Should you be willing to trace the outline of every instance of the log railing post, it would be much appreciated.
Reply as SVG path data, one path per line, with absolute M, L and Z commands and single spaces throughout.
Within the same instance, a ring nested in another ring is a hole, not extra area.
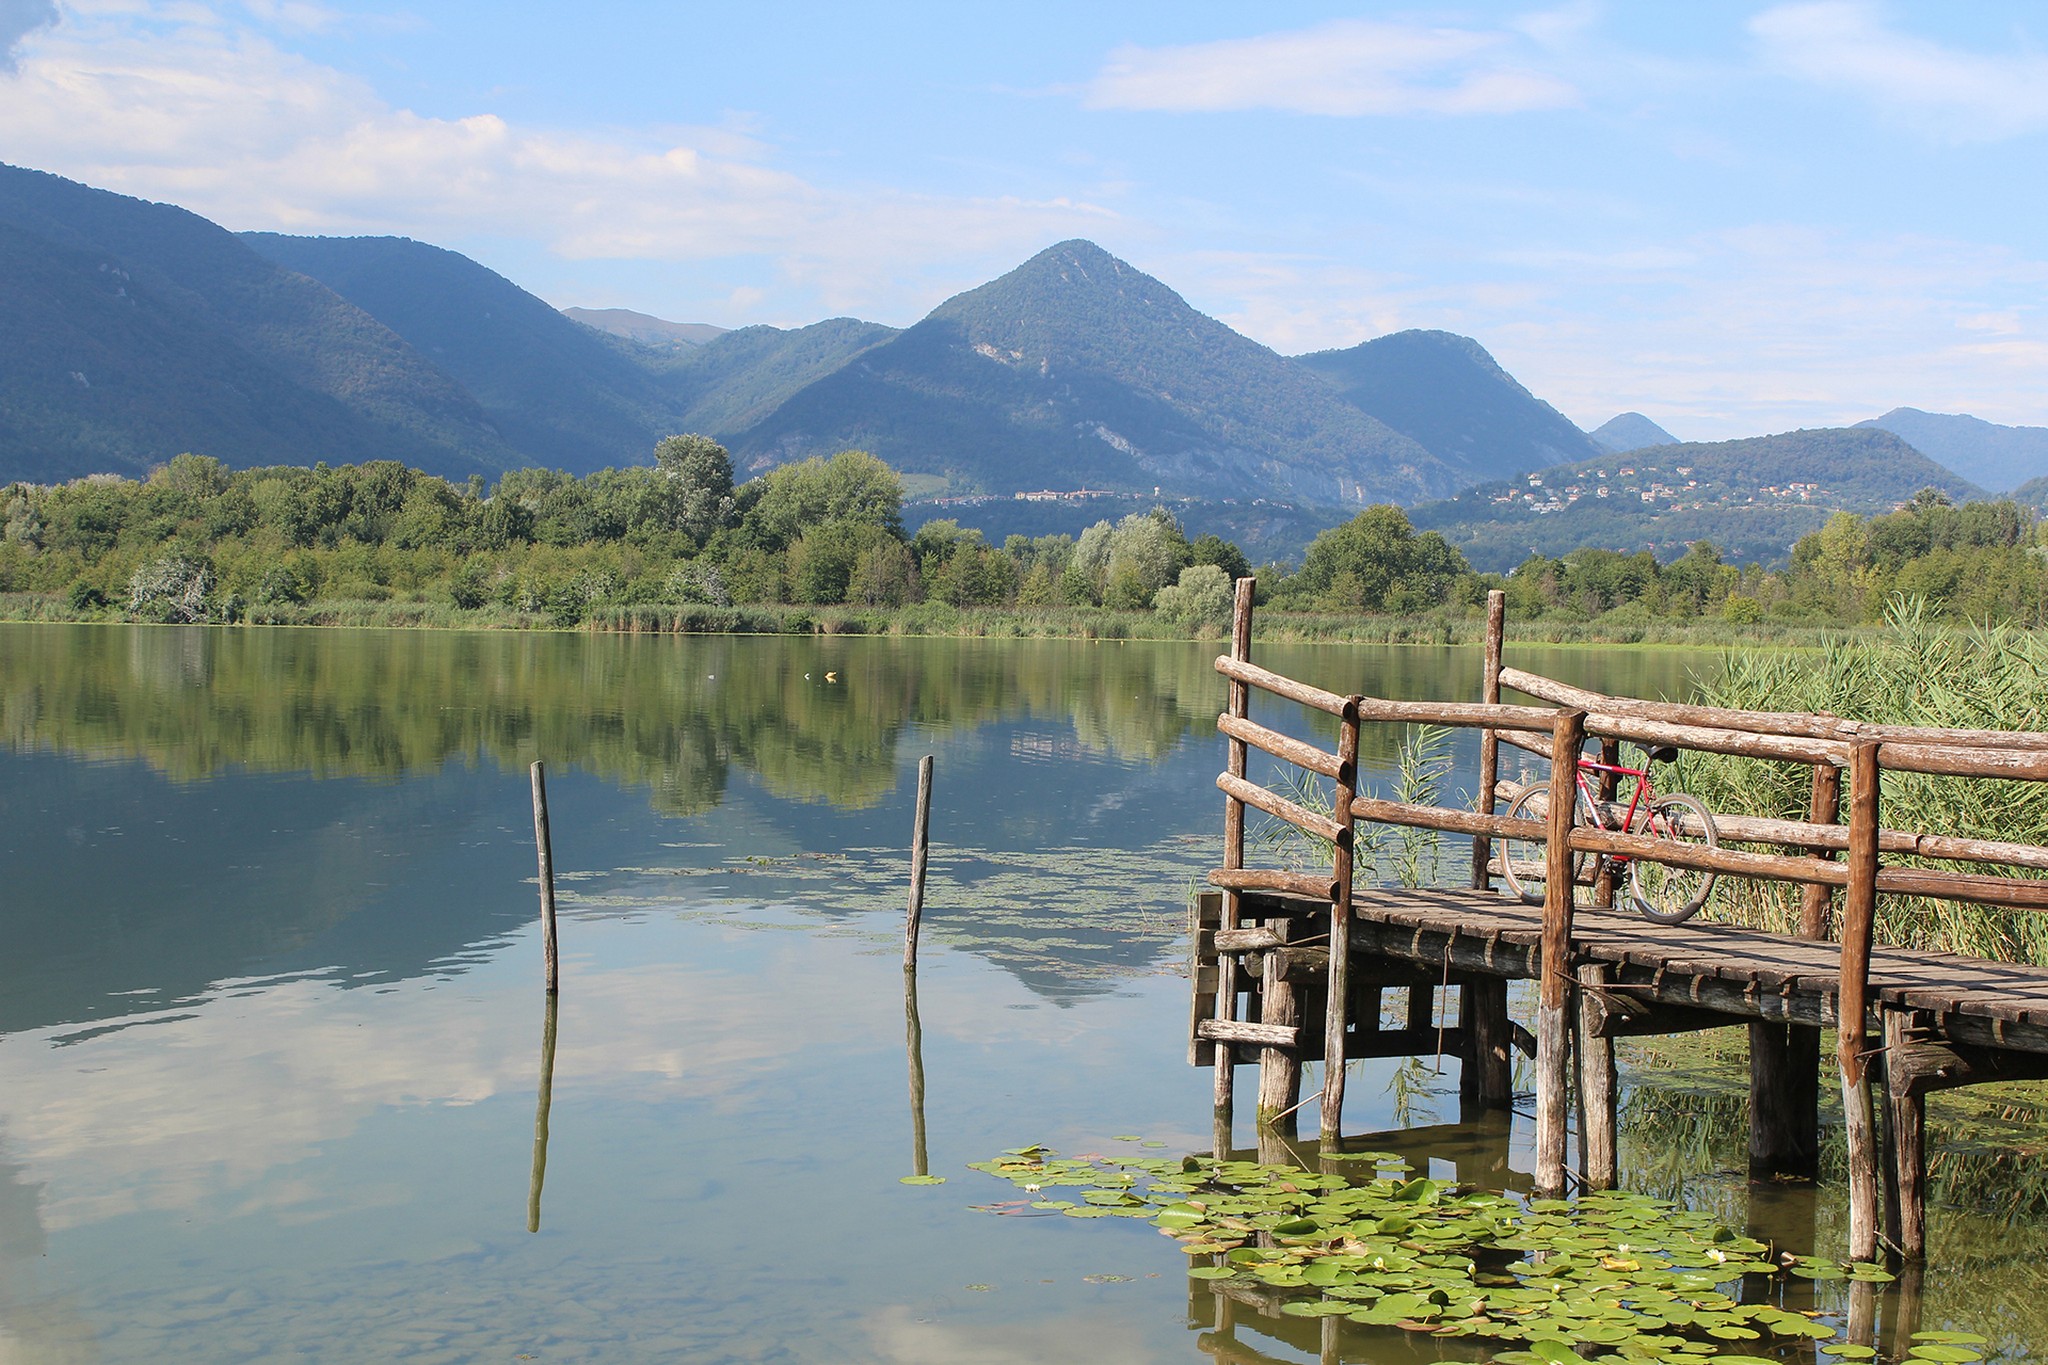
M 1574 898 L 1573 853 L 1569 843 L 1576 812 L 1577 757 L 1584 738 L 1585 712 L 1567 709 L 1559 711 L 1551 731 L 1552 758 L 1536 1034 L 1537 1056 L 1535 1191 L 1553 1198 L 1564 1192 L 1567 1118 L 1569 1105 L 1569 1034 L 1568 1003 L 1572 986 L 1570 948 Z
M 1227 1159 L 1234 1101 L 1234 1080 L 1237 1057 L 1236 1043 L 1227 1041 L 1214 1045 L 1214 1118 L 1220 1146 L 1216 1154 L 1218 1160 Z M 1250 662 L 1255 579 L 1246 577 L 1236 580 L 1230 657 L 1239 662 Z M 1245 810 L 1242 801 L 1226 796 L 1223 867 L 1230 870 L 1242 869 L 1244 856 Z M 1236 957 L 1229 954 L 1218 954 L 1217 1016 L 1228 1021 L 1235 1017 L 1238 990 Z M 1249 687 L 1233 677 L 1228 684 L 1227 710 L 1235 718 L 1246 719 L 1249 711 Z M 1247 774 L 1247 744 L 1234 736 L 1227 742 L 1227 772 L 1240 780 Z M 1220 927 L 1227 930 L 1240 927 L 1240 897 L 1236 890 L 1224 890 Z
M 1913 1017 L 1910 1011 L 1883 1009 L 1883 1040 L 1887 1069 L 1887 1113 L 1893 1160 L 1891 1198 L 1887 1200 L 1889 1235 L 1897 1254 L 1910 1262 L 1924 1259 L 1926 1235 L 1925 1202 L 1925 1097 L 1906 1085 L 1903 1060 L 1911 1040 Z M 1890 1064 L 1894 1058 L 1902 1059 L 1896 1071 Z
M 1488 592 L 1481 702 L 1491 705 L 1500 702 L 1505 610 L 1505 592 L 1497 589 Z M 1474 807 L 1481 815 L 1491 815 L 1496 808 L 1495 789 L 1498 783 L 1499 741 L 1496 730 L 1485 728 L 1480 731 L 1479 784 Z M 1471 883 L 1472 889 L 1487 890 L 1491 884 L 1488 870 L 1492 841 L 1484 835 L 1473 837 Z
M 1876 741 L 1856 742 L 1851 751 L 1848 875 L 1843 904 L 1837 1016 L 1838 1068 L 1842 1085 L 1850 1176 L 1850 1257 L 1859 1260 L 1874 1260 L 1879 1248 L 1881 1158 L 1874 1113 L 1866 1034 L 1869 966 L 1874 929 L 1879 864 L 1880 770 Z
M 1321 1136 L 1325 1147 L 1334 1146 L 1340 1137 L 1345 1077 L 1345 1043 L 1349 1020 L 1349 947 L 1352 909 L 1353 859 L 1356 818 L 1350 811 L 1356 790 L 1356 763 L 1359 744 L 1358 700 L 1352 698 L 1340 719 L 1338 748 L 1339 774 L 1335 781 L 1334 808 L 1343 813 L 1343 829 L 1336 842 L 1333 872 L 1334 887 L 1329 938 L 1329 957 L 1322 1098 L 1320 1102 Z

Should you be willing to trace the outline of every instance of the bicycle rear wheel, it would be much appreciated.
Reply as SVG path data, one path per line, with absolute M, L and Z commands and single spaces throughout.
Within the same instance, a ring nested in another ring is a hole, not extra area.
M 1494 840 L 1502 876 L 1510 893 L 1531 905 L 1540 905 L 1544 899 L 1547 870 L 1547 840 L 1510 837 Z M 1547 822 L 1549 792 L 1547 787 L 1533 787 L 1519 794 L 1506 811 L 1507 818 Z M 1574 857 L 1574 878 L 1582 882 L 1589 878 L 1592 855 L 1580 854 Z
M 1645 858 L 1633 858 L 1629 864 L 1630 893 L 1635 905 L 1646 918 L 1659 924 L 1679 924 L 1690 918 L 1704 906 L 1713 888 L 1717 874 L 1701 869 L 1671 866 Z M 1635 834 L 1706 847 L 1718 847 L 1718 833 L 1709 810 L 1695 797 L 1682 793 L 1671 793 L 1657 798 L 1638 818 Z

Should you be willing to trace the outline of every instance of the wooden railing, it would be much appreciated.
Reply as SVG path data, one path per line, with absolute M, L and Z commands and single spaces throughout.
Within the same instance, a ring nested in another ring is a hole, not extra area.
M 2048 849 L 2018 843 L 1883 828 L 1881 786 L 1885 771 L 2024 781 L 2048 781 L 2048 734 L 1879 725 L 1820 715 L 1755 712 L 1609 696 L 1502 665 L 1503 598 L 1491 595 L 1481 703 L 1402 701 L 1325 691 L 1250 662 L 1251 580 L 1240 580 L 1231 652 L 1214 665 L 1229 681 L 1229 707 L 1217 724 L 1229 742 L 1229 770 L 1216 780 L 1227 797 L 1224 867 L 1210 879 L 1226 890 L 1223 929 L 1238 928 L 1238 892 L 1273 891 L 1328 901 L 1333 906 L 1321 1129 L 1334 1138 L 1341 1122 L 1347 958 L 1356 820 L 1468 835 L 1474 840 L 1472 886 L 1490 886 L 1492 840 L 1544 840 L 1547 860 L 1537 1017 L 1538 1187 L 1561 1188 L 1565 1137 L 1565 1038 L 1573 910 L 1572 854 L 1586 851 L 1803 886 L 1801 937 L 1823 939 L 1834 893 L 1841 892 L 1837 1056 L 1852 1149 L 1852 1224 L 1855 1238 L 1875 1237 L 1877 1199 L 1874 1128 L 1868 1071 L 1869 971 L 1878 896 L 1902 895 L 2032 910 L 2048 909 L 2048 879 L 1883 864 L 1884 854 L 2048 870 Z M 1611 756 L 1622 741 L 1811 766 L 1810 818 L 1798 821 L 1715 814 L 1716 827 L 1727 841 L 1791 851 L 1761 852 L 1653 838 L 1578 824 L 1576 764 L 1552 763 L 1546 820 L 1511 819 L 1494 811 L 1523 788 L 1499 781 L 1500 743 L 1541 755 L 1577 754 L 1588 738 L 1601 740 Z M 1405 803 L 1356 794 L 1360 726 L 1367 723 L 1410 723 L 1480 730 L 1480 790 L 1473 810 Z M 1243 807 L 1256 808 L 1334 846 L 1331 876 L 1245 868 Z M 1335 753 L 1249 720 L 1249 697 L 1254 690 L 1301 704 L 1339 721 Z M 1335 788 L 1331 814 L 1312 810 L 1245 777 L 1248 747 L 1331 781 Z M 1268 1086 L 1262 1064 L 1261 1118 L 1275 1112 L 1291 1092 Z M 1216 1068 L 1219 1110 L 1229 1105 L 1230 1066 Z M 1503 686 L 1533 697 L 1544 706 L 1501 703 Z M 1209 1030 L 1213 1041 L 1251 1041 L 1240 1027 Z M 1846 772 L 1848 821 L 1837 824 Z M 1227 958 L 1218 990 L 1235 990 Z M 1874 1254 L 1875 1241 L 1851 1247 L 1856 1255 Z

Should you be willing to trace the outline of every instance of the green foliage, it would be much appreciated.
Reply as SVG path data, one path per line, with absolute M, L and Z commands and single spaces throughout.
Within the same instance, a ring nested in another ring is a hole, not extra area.
M 1463 558 L 1433 531 L 1417 535 L 1400 508 L 1382 504 L 1367 509 L 1343 525 L 1320 534 L 1310 545 L 1301 571 L 1288 581 L 1282 602 L 1326 611 L 1407 614 L 1444 600 L 1459 579 L 1470 575 Z
M 1877 723 L 2034 731 L 2048 729 L 2048 696 L 2040 682 L 2048 673 L 2048 640 L 2004 625 L 1963 629 L 1939 625 L 1920 601 L 1894 599 L 1884 632 L 1838 642 L 1820 652 L 1746 651 L 1731 654 L 1720 677 L 1700 689 L 1702 703 L 1750 710 L 1824 713 Z M 2048 846 L 2048 785 L 1887 771 L 1881 793 L 1885 826 Z M 1880 898 L 1878 928 L 1883 941 L 2008 960 L 2048 963 L 2048 922 L 2030 912 L 1888 896 Z M 1809 789 L 1805 768 L 1726 756 L 1688 754 L 1676 784 L 1697 794 L 1715 811 L 1806 820 Z M 1788 931 L 1798 924 L 1798 892 L 1773 883 L 1724 880 L 1716 905 L 1740 921 Z
M 1201 626 L 1222 626 L 1229 623 L 1232 607 L 1231 578 L 1225 570 L 1213 564 L 1197 564 L 1181 570 L 1177 583 L 1160 589 L 1154 596 L 1153 607 L 1167 621 L 1183 629 Z

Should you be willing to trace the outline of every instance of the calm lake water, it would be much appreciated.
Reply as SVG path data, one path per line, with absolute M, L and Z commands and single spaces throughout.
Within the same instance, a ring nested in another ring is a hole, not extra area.
M 149 1360 L 624 1360 L 945 1362 L 1315 1360 L 1315 1324 L 1243 1318 L 1226 1341 L 1176 1244 L 1126 1220 L 995 1217 L 968 1208 L 1015 1192 L 963 1165 L 1035 1141 L 1067 1153 L 1207 1150 L 1210 1075 L 1185 1065 L 1184 905 L 1219 848 L 1216 647 L 1113 643 L 671 638 L 0 625 L 0 1365 Z M 2043 1134 L 2024 1105 L 1954 1133 L 1943 1150 L 1923 1322 L 1987 1332 L 2002 1359 L 2029 1358 L 2042 1335 L 2048 1182 L 2017 1137 Z M 1738 1033 L 1730 1060 L 1706 1046 L 1630 1052 L 1625 1181 L 1720 1209 L 1802 1251 L 1840 1252 L 1840 1194 L 1748 1191 Z M 1348 1129 L 1423 1128 L 1404 1148 L 1432 1172 L 1512 1185 L 1527 1168 L 1528 1117 L 1457 1129 L 1456 1066 L 1362 1064 L 1346 1109 Z M 1476 696 L 1477 652 L 1456 648 L 1303 647 L 1262 651 L 1262 661 L 1335 688 L 1402 697 Z M 937 755 L 931 880 L 918 1003 L 931 1187 L 900 1184 L 916 1163 L 899 946 L 916 761 Z M 565 955 L 537 1231 L 530 1231 L 544 1011 L 526 764 L 547 760 Z M 1715 656 L 1667 651 L 1530 649 L 1509 661 L 1606 690 L 1681 697 Z M 1438 1345 L 1365 1328 L 1340 1342 L 1343 1360 L 1438 1359 Z M 1376 735 L 1364 757 L 1383 781 L 1397 736 Z M 1460 739 L 1450 789 L 1470 787 L 1471 744 Z M 1306 717 L 1277 709 L 1263 720 L 1312 734 Z

